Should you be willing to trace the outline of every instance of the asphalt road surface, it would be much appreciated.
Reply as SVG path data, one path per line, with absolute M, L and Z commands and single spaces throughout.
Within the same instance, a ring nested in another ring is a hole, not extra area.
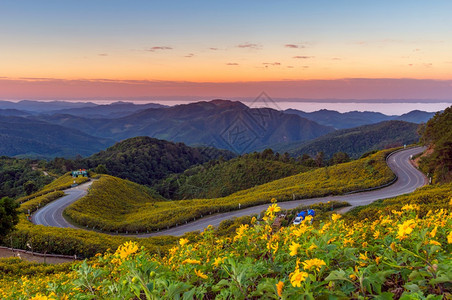
M 37 225 L 41 225 L 58 227 L 69 228 L 78 228 L 70 223 L 63 217 L 63 212 L 67 206 L 81 198 L 86 195 L 89 187 L 93 181 L 91 180 L 76 187 L 68 189 L 64 191 L 66 195 L 48 204 L 42 208 L 36 211 L 32 216 L 32 222 Z
M 341 210 L 342 213 L 356 206 L 366 205 L 376 200 L 389 198 L 412 192 L 423 185 L 427 184 L 427 178 L 410 163 L 410 155 L 416 155 L 426 149 L 421 147 L 416 147 L 393 153 L 387 160 L 388 165 L 398 177 L 397 181 L 391 185 L 383 188 L 365 192 L 362 192 L 339 196 L 334 196 L 318 198 L 298 200 L 277 203 L 282 209 L 291 209 L 301 205 L 308 205 L 321 202 L 336 201 L 344 201 L 348 202 L 352 205 Z M 66 227 L 76 228 L 72 224 L 68 223 L 64 218 L 62 214 L 65 208 L 73 202 L 84 196 L 91 182 L 90 182 L 65 191 L 67 195 L 45 206 L 37 211 L 32 218 L 33 223 L 47 226 Z M 258 214 L 267 208 L 269 204 L 264 204 L 235 211 L 210 215 L 198 220 L 182 225 L 165 230 L 148 234 L 134 235 L 138 237 L 146 237 L 160 235 L 170 235 L 179 236 L 191 231 L 202 230 L 209 225 L 218 226 L 222 221 L 236 217 Z

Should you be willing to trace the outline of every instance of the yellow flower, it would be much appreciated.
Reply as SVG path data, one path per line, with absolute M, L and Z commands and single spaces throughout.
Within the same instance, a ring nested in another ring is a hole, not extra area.
M 374 239 L 378 239 L 378 238 L 380 235 L 380 231 L 376 230 L 378 231 L 375 231 L 373 235 Z
M 400 209 L 405 210 L 418 210 L 420 209 L 419 205 L 413 204 L 409 204 L 405 205 Z
M 125 259 L 130 255 L 138 251 L 138 246 L 135 242 L 129 241 L 119 247 L 118 248 L 116 252 L 120 257 L 121 259 Z
M 429 243 L 429 244 L 434 245 L 441 246 L 441 242 L 440 244 L 439 242 L 434 240 L 430 240 Z
M 414 220 L 411 219 L 406 221 L 402 224 L 399 224 L 398 227 L 399 229 L 397 234 L 397 238 L 398 238 L 401 240 L 407 237 L 407 235 L 411 234 L 411 233 L 416 225 Z
M 447 239 L 449 244 L 452 244 L 452 231 L 448 234 Z
M 310 251 L 314 249 L 318 247 L 314 244 L 312 244 L 305 250 Z
M 181 238 L 179 241 L 180 246 L 182 247 L 189 242 L 189 240 L 184 238 Z
M 240 227 L 236 229 L 236 236 L 234 237 L 234 241 L 235 241 L 242 238 L 245 232 L 249 229 L 249 225 L 248 224 L 244 225 L 242 225 L 244 224 L 240 225 Z
M 333 222 L 334 222 L 342 217 L 341 216 L 340 214 L 332 214 L 332 217 L 331 215 Z
M 256 222 L 256 217 L 253 216 L 251 220 L 251 224 L 257 223 Z
M 277 199 L 276 198 L 272 198 L 271 201 L 271 203 L 276 203 L 277 201 Z
M 208 276 L 201 271 L 200 271 L 196 269 L 194 269 L 195 274 L 199 277 L 203 279 L 208 279 Z
M 359 258 L 360 259 L 364 261 L 367 261 L 369 259 L 367 255 L 367 251 L 366 250 L 365 254 L 360 253 Z M 360 266 L 365 266 L 368 264 L 365 262 L 360 262 Z
M 296 236 L 299 237 L 305 233 L 308 229 L 309 228 L 304 225 L 305 224 L 300 224 L 296 229 L 291 232 Z
M 302 246 L 298 243 L 294 242 L 291 243 L 293 244 L 289 246 L 290 254 L 292 256 L 293 256 L 297 255 L 298 251 L 298 249 Z
M 266 215 L 272 215 L 277 212 L 281 211 L 281 209 L 277 204 L 273 204 L 269 206 L 266 212 Z
M 308 260 L 307 260 L 302 263 L 304 267 L 302 267 L 306 270 L 311 270 L 314 268 L 318 270 L 316 271 L 320 271 L 321 266 L 326 266 L 326 264 L 323 260 L 316 258 Z
M 314 218 L 310 215 L 309 215 L 305 217 L 304 223 L 312 222 L 310 221 Z
M 48 296 L 42 295 L 38 293 L 37 295 L 29 299 L 32 300 L 47 300 L 50 298 L 46 297 Z
M 227 258 L 225 257 L 222 258 L 218 257 L 214 259 L 214 261 L 213 266 L 214 264 L 217 268 L 222 262 L 223 264 L 223 261 Z
M 354 242 L 353 239 L 349 238 L 345 238 L 343 244 L 345 248 L 349 243 L 350 247 L 351 245 L 352 247 Z
M 396 245 L 393 241 L 390 245 L 391 250 L 395 252 L 396 250 Z
M 404 212 L 400 211 L 392 210 L 391 212 L 395 215 L 401 216 L 403 213 Z
M 363 249 L 364 248 L 368 246 L 368 243 L 367 242 L 363 242 L 362 245 Z
M 357 276 L 353 274 L 349 275 L 349 277 L 350 278 L 354 281 L 357 279 Z
M 377 256 L 375 259 L 376 264 L 379 265 L 379 263 L 382 257 L 381 256 Z
M 284 284 L 282 281 L 279 281 L 276 285 L 277 293 L 280 298 L 282 296 L 282 292 Z
M 431 238 L 434 238 L 436 235 L 438 226 L 435 226 L 435 227 L 429 234 Z
M 198 260 L 196 260 L 188 258 L 189 259 L 185 259 L 182 263 L 183 264 L 200 264 L 202 263 Z
M 294 272 L 290 274 L 290 280 L 293 287 L 301 287 L 301 282 L 305 281 L 309 274 L 305 272 L 297 270 L 294 271 Z

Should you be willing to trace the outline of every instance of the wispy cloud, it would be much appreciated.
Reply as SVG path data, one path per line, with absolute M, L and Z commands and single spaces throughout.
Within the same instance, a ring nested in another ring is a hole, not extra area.
M 155 46 L 153 47 L 152 47 L 146 50 L 146 51 L 153 52 L 163 50 L 171 50 L 174 48 L 167 46 Z
M 243 48 L 256 49 L 256 50 L 259 49 L 263 48 L 259 45 L 254 43 L 245 43 L 237 45 L 238 48 Z
M 309 59 L 314 57 L 312 56 L 295 56 L 292 58 L 297 59 Z
M 189 58 L 194 57 L 192 56 L 196 56 L 192 53 L 190 53 L 186 55 L 183 57 Z
M 230 63 L 226 63 L 226 65 L 231 66 L 237 66 L 240 64 L 236 63 L 228 62 Z
M 101 56 L 104 57 L 109 55 L 106 53 L 99 53 L 98 56 Z
M 267 63 L 269 62 L 266 62 L 262 63 L 263 65 L 268 66 L 278 66 L 282 64 L 279 62 Z
M 214 51 L 219 50 L 219 49 L 215 47 L 211 47 L 208 49 Z
M 285 44 L 284 47 L 288 48 L 297 49 L 301 49 L 306 47 L 304 45 L 292 44 Z

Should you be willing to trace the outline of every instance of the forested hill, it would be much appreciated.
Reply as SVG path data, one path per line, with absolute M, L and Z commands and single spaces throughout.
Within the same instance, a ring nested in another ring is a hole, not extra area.
M 402 121 L 388 121 L 349 129 L 339 130 L 313 140 L 306 143 L 294 144 L 274 149 L 279 152 L 288 151 L 291 156 L 298 156 L 304 154 L 315 155 L 319 152 L 323 152 L 327 158 L 332 157 L 333 154 L 339 152 L 345 152 L 352 158 L 358 158 L 364 153 L 372 150 L 376 150 L 404 145 L 417 142 L 419 138 L 417 131 L 419 125 Z
M 135 137 L 120 142 L 105 150 L 83 159 L 74 160 L 56 159 L 49 163 L 49 167 L 64 172 L 77 168 L 97 168 L 95 171 L 130 180 L 137 183 L 151 186 L 157 181 L 173 173 L 180 173 L 194 165 L 198 164 L 202 164 L 210 160 L 219 158 L 230 159 L 236 155 L 228 151 L 204 147 L 189 147 L 182 143 L 175 143 L 148 137 Z
M 433 118 L 428 121 L 423 129 L 422 137 L 422 141 L 429 146 L 430 150 L 427 152 L 432 154 L 425 156 L 421 159 L 421 167 L 425 173 L 430 173 L 433 177 L 433 183 L 442 182 L 448 182 L 452 181 L 452 106 L 449 107 L 441 113 L 437 113 Z
M 238 191 L 243 190 L 275 180 L 297 174 L 314 168 L 314 162 L 312 159 L 308 161 L 295 160 L 287 155 L 274 154 L 272 150 L 268 149 L 260 153 L 246 154 L 228 161 L 220 160 L 211 161 L 203 165 L 195 166 L 182 173 L 171 175 L 155 187 L 158 192 L 163 196 L 170 199 L 218 198 L 226 196 Z

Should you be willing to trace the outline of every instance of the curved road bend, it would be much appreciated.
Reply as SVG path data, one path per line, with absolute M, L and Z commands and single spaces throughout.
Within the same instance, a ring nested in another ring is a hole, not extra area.
M 410 163 L 410 156 L 418 154 L 426 149 L 422 147 L 417 147 L 408 149 L 392 154 L 387 161 L 389 166 L 398 177 L 398 180 L 393 184 L 384 188 L 371 191 L 338 196 L 334 196 L 281 202 L 277 202 L 279 206 L 284 209 L 290 209 L 295 208 L 300 205 L 308 205 L 321 202 L 336 201 L 347 201 L 352 205 L 340 211 L 346 211 L 356 206 L 366 205 L 376 200 L 394 197 L 400 195 L 412 192 L 427 183 L 427 178 Z M 49 226 L 66 227 L 76 228 L 63 218 L 62 213 L 66 207 L 86 194 L 86 190 L 89 185 L 85 184 L 65 191 L 68 195 L 52 202 L 39 210 L 33 215 L 32 219 L 33 223 Z M 217 226 L 223 221 L 231 218 L 245 216 L 259 213 L 267 208 L 269 204 L 264 204 L 235 211 L 211 215 L 195 221 L 176 227 L 148 234 L 134 235 L 138 237 L 145 237 L 161 235 L 171 235 L 178 236 L 191 231 L 202 230 L 209 225 Z
M 87 182 L 70 189 L 64 190 L 66 195 L 46 205 L 35 212 L 32 216 L 32 222 L 37 225 L 41 225 L 58 227 L 69 228 L 79 228 L 67 222 L 63 215 L 63 211 L 71 204 L 86 195 L 88 189 L 94 181 L 91 180 Z
M 293 209 L 300 205 L 309 205 L 321 202 L 336 201 L 347 201 L 352 205 L 340 211 L 344 212 L 356 206 L 360 206 L 369 204 L 374 201 L 393 197 L 411 192 L 427 183 L 427 178 L 410 163 L 410 156 L 418 154 L 425 150 L 424 146 L 408 149 L 392 154 L 387 161 L 389 166 L 398 177 L 397 181 L 393 184 L 384 188 L 371 191 L 338 196 L 323 197 L 282 202 L 278 202 L 279 206 L 284 209 Z M 183 235 L 186 232 L 198 230 L 202 230 L 209 225 L 217 226 L 223 221 L 231 218 L 257 214 L 268 208 L 268 204 L 264 204 L 243 209 L 209 216 L 183 225 L 158 232 L 140 236 L 172 235 L 177 236 Z

